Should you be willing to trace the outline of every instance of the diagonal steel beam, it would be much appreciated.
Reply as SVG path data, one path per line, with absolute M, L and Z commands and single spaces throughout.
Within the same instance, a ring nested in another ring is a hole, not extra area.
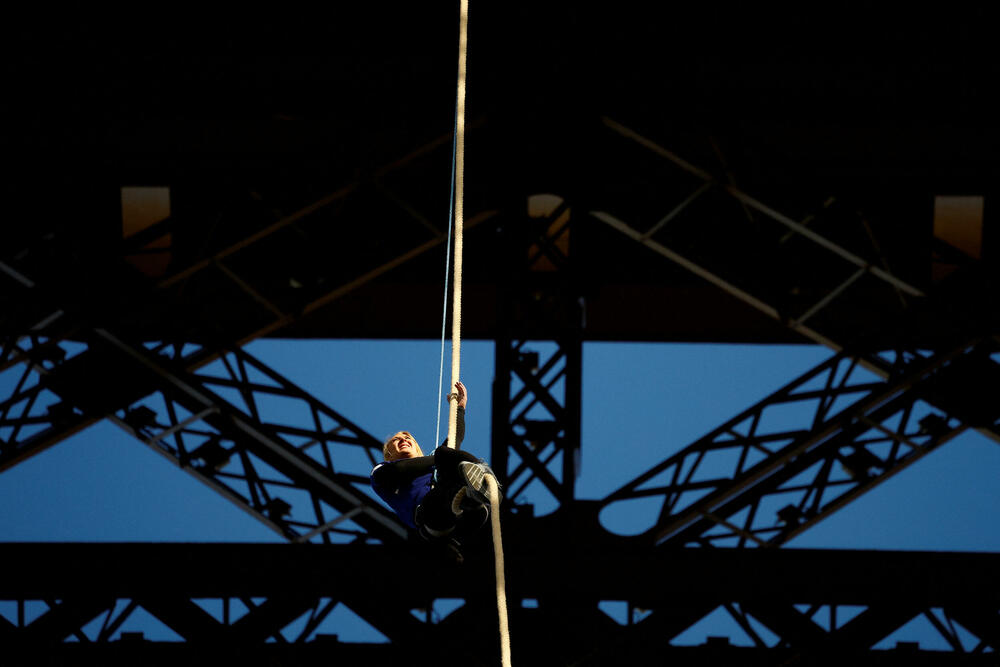
M 330 513 L 351 514 L 350 520 L 364 529 L 369 536 L 389 541 L 402 539 L 407 533 L 400 523 L 366 493 L 368 468 L 374 461 L 371 450 L 381 451 L 379 442 L 241 350 L 232 354 L 243 369 L 250 364 L 258 374 L 266 374 L 275 384 L 244 387 L 244 411 L 226 401 L 210 389 L 212 377 L 205 375 L 180 375 L 163 366 L 156 358 L 131 346 L 104 329 L 97 333 L 117 350 L 167 384 L 161 390 L 168 416 L 176 421 L 179 413 L 170 406 L 180 407 L 188 414 L 202 416 L 183 427 L 179 422 L 162 430 L 147 405 L 147 420 L 140 424 L 126 409 L 115 421 L 162 455 L 219 491 L 222 486 L 230 491 L 224 495 L 290 540 L 300 540 L 304 534 L 327 536 L 327 531 L 338 530 L 329 519 Z M 297 448 L 283 437 L 281 426 L 270 426 L 255 415 L 257 402 L 267 396 L 293 397 L 307 404 L 318 428 L 293 430 L 309 434 L 311 447 Z M 343 468 L 331 445 L 353 446 L 367 454 L 365 468 Z M 304 511 L 300 502 L 275 495 L 281 489 L 305 491 L 311 499 Z M 233 482 L 245 483 L 246 495 L 238 494 Z M 165 442 L 168 430 L 174 446 Z M 323 427 L 321 420 L 327 420 L 333 428 Z M 356 539 L 366 538 L 358 532 Z
M 30 438 L 0 442 L 0 472 L 52 446 L 104 418 L 110 410 L 98 414 L 65 413 L 65 420 L 50 419 L 47 423 L 43 414 L 31 414 L 35 424 L 43 424 L 47 427 L 40 431 L 36 428 Z M 252 332 L 242 334 L 237 344 L 242 346 L 251 341 L 274 332 L 369 283 L 385 273 L 443 243 L 443 239 L 432 239 L 398 256 L 351 280 L 336 287 L 305 305 L 299 314 L 293 315 L 287 314 L 276 318 L 269 324 Z M 66 356 L 65 343 L 59 340 L 35 337 L 31 339 L 32 347 L 26 349 L 11 347 L 18 354 L 15 363 L 24 361 L 47 350 L 59 350 Z M 200 348 L 188 355 L 173 359 L 189 371 L 193 371 L 217 359 L 224 350 L 218 349 Z M 49 365 L 40 366 L 36 364 L 27 372 L 37 374 L 32 383 L 38 393 L 48 389 L 46 378 L 55 368 Z M 472 216 L 465 225 L 471 229 L 494 216 L 495 211 L 485 211 Z M 128 401 L 136 401 L 149 392 L 140 390 L 137 394 L 130 397 Z
M 725 186 L 725 191 L 743 204 L 759 211 L 822 247 L 859 267 L 849 278 L 797 317 L 789 318 L 769 304 L 653 239 L 651 233 L 642 233 L 611 215 L 600 211 L 591 213 L 596 218 L 761 311 L 811 339 L 839 351 L 842 346 L 804 323 L 829 304 L 855 282 L 869 272 L 901 291 L 914 296 L 923 296 L 922 292 L 830 242 L 817 234 L 731 186 Z M 830 464 L 838 461 L 835 454 L 828 458 L 816 479 L 801 488 L 805 491 L 799 504 L 785 507 L 792 510 L 787 526 L 761 530 L 755 523 L 761 500 L 751 491 L 749 501 L 742 507 L 734 501 L 715 513 L 699 507 L 696 513 L 698 523 L 691 529 L 675 536 L 681 543 L 687 539 L 708 543 L 717 538 L 738 537 L 740 547 L 748 543 L 775 545 L 782 543 L 877 483 L 865 474 L 864 481 L 823 507 L 819 506 L 822 495 L 830 490 Z M 907 447 L 913 455 L 901 458 L 891 470 L 887 467 L 875 477 L 880 481 L 897 472 L 930 450 L 958 434 L 966 426 L 947 416 L 944 422 L 952 424 L 919 448 L 902 433 L 903 426 L 896 432 L 869 418 L 853 430 L 859 432 L 870 426 L 894 441 L 893 453 L 901 447 Z M 613 129 L 627 135 L 705 181 L 703 188 L 715 183 L 710 175 L 681 160 L 671 153 L 619 125 Z M 774 481 L 782 477 L 785 483 L 796 473 L 802 473 L 807 459 L 803 457 L 771 478 L 770 491 L 777 491 L 781 486 Z M 879 358 L 859 358 L 861 363 L 883 377 L 887 377 L 896 370 Z M 747 510 L 744 527 L 733 525 L 726 518 L 739 509 Z M 669 519 L 665 505 L 659 519 L 661 526 Z M 699 539 L 695 536 L 714 530 L 714 538 Z M 684 491 L 674 478 L 675 494 Z M 995 429 L 987 428 L 987 434 L 997 440 Z M 902 409 L 908 416 L 913 409 L 910 404 Z M 667 537 L 666 529 L 659 533 L 661 540 Z M 765 496 L 768 491 L 761 488 L 755 491 Z M 691 203 L 687 200 L 678 209 Z M 816 456 L 809 463 L 818 463 Z M 862 448 L 857 455 L 868 451 Z
M 191 600 L 179 595 L 173 596 L 155 595 L 155 596 L 137 596 L 138 603 L 151 614 L 188 642 L 205 643 L 216 641 L 225 629 L 223 625 Z
M 1000 650 L 1000 614 L 997 613 L 997 609 L 982 605 L 965 603 L 959 603 L 945 608 L 945 612 L 982 640 L 984 644 L 991 647 L 995 652 Z
M 243 249 L 266 239 L 275 233 L 324 208 L 356 192 L 365 181 L 357 180 L 340 187 L 336 190 L 285 216 L 256 232 L 213 253 L 211 257 L 200 260 L 160 281 L 158 287 L 163 288 L 171 286 L 184 280 Z M 371 177 L 377 182 L 386 175 L 395 171 L 436 149 L 447 144 L 452 138 L 452 132 L 437 138 L 401 157 L 375 170 Z M 483 124 L 483 119 L 479 119 L 469 126 L 474 127 Z
M 885 382 L 874 382 L 846 355 L 835 356 L 654 467 L 603 500 L 602 505 L 642 498 L 663 498 L 657 519 L 646 535 L 660 543 L 724 543 L 737 538 L 740 547 L 750 542 L 776 547 L 852 499 L 877 485 L 961 432 L 966 426 L 954 414 L 935 411 L 920 400 L 940 374 L 958 363 L 981 354 L 980 347 L 963 342 L 951 350 L 932 356 L 914 356 L 898 375 Z M 777 428 L 766 425 L 792 409 L 800 427 L 782 422 Z
M 786 318 L 779 309 L 724 279 L 705 267 L 691 260 L 670 248 L 654 240 L 644 238 L 640 232 L 612 215 L 601 211 L 595 211 L 590 214 L 601 221 L 716 286 L 768 316 L 782 323 L 812 341 L 823 345 L 837 352 L 845 349 L 846 341 L 837 341 L 804 323 L 806 319 L 814 315 L 818 310 L 817 306 L 827 305 L 835 295 L 832 293 L 823 298 L 820 302 L 797 318 Z M 883 377 L 887 377 L 893 370 L 891 365 L 877 355 L 858 355 L 859 362 L 867 369 Z M 1000 430 L 990 426 L 977 426 L 977 431 L 995 441 L 1000 442 Z M 849 284 L 854 282 L 861 276 L 857 272 L 848 279 Z M 833 291 L 838 292 L 847 286 L 846 282 Z
M 780 310 L 729 281 L 724 279 L 705 267 L 674 250 L 650 238 L 645 238 L 643 233 L 609 213 L 602 211 L 592 211 L 591 215 L 595 218 L 645 246 L 759 311 L 775 320 L 788 323 L 791 328 L 808 339 L 837 351 L 843 349 L 841 345 L 817 331 L 795 319 L 789 320 L 782 315 Z
M 242 290 L 263 306 L 273 318 L 271 322 L 254 330 L 233 333 L 233 340 L 243 345 L 259 337 L 271 334 L 368 283 L 389 271 L 444 243 L 444 234 L 437 233 L 430 239 L 321 294 L 292 313 L 284 311 L 257 291 L 254 287 L 222 262 L 226 258 L 263 241 L 275 233 L 352 194 L 362 184 L 359 179 L 311 203 L 290 214 L 161 281 L 158 288 L 163 289 L 180 283 L 206 268 L 216 266 Z M 23 440 L 2 438 L 0 442 L 0 472 L 84 429 L 105 416 L 68 411 L 60 415 L 61 420 L 51 420 L 37 411 L 10 426 L 19 430 L 22 424 L 31 426 L 32 436 Z M 452 136 L 449 132 L 374 171 L 370 177 L 377 183 L 386 176 L 449 142 Z M 47 350 L 66 353 L 59 348 L 65 336 L 87 337 L 87 332 L 76 326 L 59 334 L 51 331 L 42 344 L 36 338 L 29 347 L 37 353 Z M 0 272 L 37 300 L 40 296 L 36 282 L 11 264 L 0 262 Z M 19 335 L 4 340 L 3 354 L 0 358 L 0 372 L 30 359 L 18 346 Z M 184 361 L 185 369 L 192 371 L 216 359 L 222 350 L 205 348 Z M 470 217 L 466 224 L 470 229 L 495 215 L 495 211 L 484 211 Z M 40 376 L 31 384 L 38 385 L 37 394 L 47 390 L 44 377 L 50 369 L 33 368 Z M 65 313 L 58 309 L 31 329 L 46 327 Z M 478 119 L 472 126 L 483 124 L 483 119 Z M 423 224 L 420 215 L 414 218 Z
M 319 602 L 317 596 L 301 595 L 274 596 L 253 607 L 250 612 L 231 625 L 232 634 L 237 641 L 260 643 L 272 637 L 280 641 L 285 640 L 279 631 L 311 609 L 315 609 Z
M 58 436 L 80 430 L 108 412 L 114 423 L 291 541 L 320 538 L 400 540 L 407 533 L 398 521 L 368 495 L 367 475 L 381 447 L 377 440 L 242 350 L 230 351 L 222 358 L 235 374 L 228 376 L 207 369 L 198 374 L 183 371 L 183 359 L 175 364 L 158 350 L 149 351 L 126 343 L 105 330 L 98 330 L 86 353 L 26 370 L 39 372 L 40 381 L 30 389 L 16 389 L 12 398 L 0 405 L 0 430 L 6 436 L 0 444 L 0 463 L 7 467 L 58 441 Z M 313 422 L 296 425 L 268 424 L 257 413 L 256 404 L 275 398 L 299 402 Z M 236 388 L 244 401 L 242 409 L 222 399 L 212 388 Z M 134 400 L 159 387 L 158 402 L 149 400 L 140 405 Z M 17 429 L 42 428 L 19 438 Z M 43 393 L 51 394 L 49 406 L 40 406 Z M 287 439 L 307 440 L 296 448 Z M 262 381 L 250 382 L 253 373 Z
M 913 296 L 925 296 L 922 291 L 883 269 L 873 265 L 857 255 L 752 197 L 731 184 L 719 184 L 722 189 L 738 201 L 762 213 L 801 236 L 852 264 L 869 272 L 880 279 Z M 603 124 L 623 136 L 630 139 L 672 162 L 685 171 L 710 184 L 716 184 L 714 176 L 708 172 L 695 166 L 658 144 L 608 117 L 601 118 Z
M 50 609 L 29 624 L 16 632 L 17 640 L 32 643 L 59 643 L 115 604 L 112 596 L 95 596 L 78 599 L 67 599 L 57 602 L 53 599 L 46 600 L 46 604 Z

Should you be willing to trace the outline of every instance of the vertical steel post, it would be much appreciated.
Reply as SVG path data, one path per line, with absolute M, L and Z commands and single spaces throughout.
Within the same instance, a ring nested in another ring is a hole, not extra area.
M 563 202 L 547 216 L 527 217 L 517 214 L 506 216 L 501 229 L 503 266 L 507 272 L 498 288 L 498 333 L 495 343 L 495 371 L 493 404 L 492 463 L 508 499 L 515 503 L 526 500 L 521 494 L 527 488 L 543 488 L 560 505 L 573 501 L 580 462 L 582 379 L 582 300 L 572 268 L 567 206 Z M 513 449 L 517 463 L 511 466 Z

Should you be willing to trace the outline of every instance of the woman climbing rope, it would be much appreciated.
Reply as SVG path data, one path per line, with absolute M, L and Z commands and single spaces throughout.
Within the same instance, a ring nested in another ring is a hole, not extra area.
M 459 449 L 464 437 L 465 426 L 464 417 L 468 398 L 465 386 L 460 382 L 455 382 L 456 392 L 448 397 L 457 401 L 456 446 L 449 447 L 447 438 L 430 456 L 425 456 L 414 437 L 407 431 L 397 432 L 385 441 L 383 448 L 384 462 L 376 465 L 371 474 L 371 487 L 397 514 L 404 522 L 433 544 L 444 548 L 447 554 L 457 562 L 463 562 L 458 537 L 466 537 L 486 523 L 489 517 L 489 491 L 487 477 L 494 473 L 481 459 Z

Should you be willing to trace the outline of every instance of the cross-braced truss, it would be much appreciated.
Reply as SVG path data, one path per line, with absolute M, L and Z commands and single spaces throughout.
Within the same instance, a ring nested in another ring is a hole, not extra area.
M 406 532 L 367 492 L 367 474 L 379 445 L 361 430 L 241 350 L 166 344 L 135 345 L 101 327 L 88 331 L 84 345 L 37 333 L 4 340 L 0 370 L 11 371 L 8 397 L 0 402 L 0 470 L 108 414 L 116 424 L 292 541 L 397 542 Z M 988 407 L 970 411 L 946 391 L 993 362 L 994 342 L 970 339 L 924 351 L 915 345 L 895 354 L 839 354 L 608 497 L 603 505 L 655 499 L 659 506 L 647 535 L 659 544 L 777 546 L 972 425 L 995 430 L 996 416 Z M 796 222 L 730 186 L 723 186 L 671 158 L 681 168 L 704 182 L 650 229 L 640 232 L 607 213 L 595 216 L 814 340 L 840 350 L 845 342 L 834 313 L 859 285 L 877 282 L 878 303 L 862 303 L 877 323 L 898 318 L 923 293 L 890 274 L 882 256 L 851 253 L 810 229 L 810 221 Z M 572 327 L 553 343 L 538 334 L 569 313 L 578 316 L 564 241 L 569 234 L 562 205 L 550 215 L 528 249 L 528 272 L 539 272 L 517 286 L 543 316 L 521 303 L 519 329 L 498 340 L 494 428 L 494 463 L 503 477 L 507 498 L 517 503 L 539 488 L 561 503 L 572 501 L 579 442 L 580 331 Z M 837 645 L 862 652 L 912 618 L 924 617 L 955 651 L 981 654 L 997 645 L 997 607 L 939 600 L 900 605 L 873 601 L 845 623 L 842 605 L 824 600 L 774 601 L 719 595 L 678 608 L 659 600 L 644 606 L 641 594 L 630 594 L 625 634 L 644 647 L 673 638 L 713 611 L 725 611 L 760 649 L 781 650 L 783 660 Z M 308 642 L 336 604 L 335 597 L 270 595 L 261 599 L 221 594 L 212 598 L 219 615 L 208 614 L 192 595 L 159 593 L 81 598 L 17 598 L 15 612 L 0 622 L 0 636 L 52 640 L 57 635 L 104 643 L 115 638 L 139 609 L 152 614 L 188 641 Z M 719 193 L 785 228 L 765 237 L 780 246 L 807 239 L 844 266 L 831 272 L 832 282 L 819 293 L 788 292 L 789 269 L 813 269 L 790 252 L 767 255 L 780 259 L 745 285 L 734 275 L 722 276 L 670 248 L 667 234 L 688 208 Z M 311 309 L 443 241 L 434 228 L 432 238 L 334 290 L 303 304 L 268 291 L 287 277 L 278 271 L 270 285 L 252 285 L 223 260 L 244 248 L 237 242 L 164 287 L 212 266 L 267 313 L 250 336 L 271 331 L 294 318 L 294 309 Z M 403 603 L 384 609 L 357 592 L 345 595 L 353 609 L 398 643 L 416 641 L 437 623 L 417 621 Z M 112 379 L 131 388 L 90 404 L 78 378 L 117 364 L 129 368 Z M 316 209 L 307 207 L 263 230 L 249 242 L 292 227 Z M 543 591 L 538 617 L 554 622 L 562 606 Z M 440 620 L 444 627 L 466 629 L 475 622 L 465 609 Z M 270 418 L 277 401 L 299 414 L 294 424 Z M 388 192 L 394 204 L 419 220 L 413 209 Z M 597 616 L 596 601 L 590 600 L 580 618 Z M 29 600 L 42 615 L 24 614 Z M 972 644 L 955 625 L 975 634 Z M 644 619 L 640 608 L 655 610 Z M 893 309 L 875 312 L 891 301 Z
M 786 540 L 972 425 L 995 439 L 998 413 L 977 397 L 982 385 L 995 385 L 994 343 L 936 341 L 937 353 L 921 349 L 918 313 L 938 306 L 926 302 L 924 292 L 892 274 L 864 220 L 824 211 L 797 222 L 615 121 L 604 119 L 608 127 L 662 158 L 697 187 L 657 222 L 642 231 L 605 211 L 593 211 L 594 217 L 811 340 L 843 352 L 668 459 L 605 499 L 606 504 L 626 499 L 664 498 L 649 533 L 658 542 L 775 546 Z M 953 322 L 953 340 L 980 334 L 975 314 L 945 312 L 936 316 Z M 720 244 L 703 231 L 745 215 L 748 219 L 724 227 L 745 242 Z M 844 331 L 837 314 L 846 310 L 868 317 L 868 331 Z M 826 274 L 833 280 L 825 291 L 806 295 L 796 287 Z M 822 235 L 824 230 L 844 236 L 848 226 L 855 231 L 856 248 L 850 250 Z M 759 262 L 726 261 L 731 253 L 755 253 Z M 877 339 L 887 333 L 897 350 L 873 353 L 888 346 Z M 752 239 L 743 239 L 752 227 Z
M 144 623 L 139 617 L 142 612 L 152 615 L 185 642 L 224 644 L 228 643 L 301 642 L 316 639 L 316 629 L 327 617 L 338 602 L 329 598 L 301 596 L 260 598 L 240 597 L 201 597 L 155 595 L 132 598 L 114 597 L 98 600 L 17 599 L 10 619 L 0 618 L 0 635 L 8 640 L 28 643 L 53 644 L 67 640 L 85 643 L 104 643 L 136 637 L 136 632 L 121 628 Z M 293 632 L 285 628 L 301 618 Z
M 674 550 L 628 556 L 619 551 L 559 552 L 550 536 L 535 554 L 516 546 L 512 553 L 529 566 L 511 587 L 511 627 L 522 644 L 521 664 L 606 664 L 610 657 L 629 658 L 657 655 L 683 660 L 684 649 L 705 640 L 698 622 L 709 616 L 727 618 L 738 630 L 731 640 L 709 637 L 706 649 L 733 649 L 754 655 L 755 665 L 851 658 L 861 664 L 882 664 L 901 651 L 910 657 L 965 656 L 975 664 L 990 664 L 1000 646 L 996 554 L 974 554 L 756 550 Z M 316 643 L 335 649 L 327 619 L 342 605 L 367 621 L 399 647 L 424 647 L 428 641 L 446 641 L 451 655 L 474 656 L 487 665 L 497 637 L 482 619 L 491 615 L 486 560 L 476 561 L 469 570 L 452 571 L 408 548 L 333 545 L 305 549 L 275 545 L 14 545 L 10 555 L 21 564 L 21 578 L 0 583 L 0 637 L 6 646 L 34 647 L 69 642 L 92 648 L 155 641 L 159 647 L 186 644 L 203 649 L 275 645 L 305 651 Z M 371 597 L 371 585 L 403 554 L 425 574 L 401 589 L 394 603 Z M 921 641 L 938 643 L 937 652 L 919 650 L 907 628 L 918 622 L 930 630 Z M 599 591 L 578 584 L 594 568 L 606 568 Z M 46 554 L 63 548 L 70 564 L 53 573 Z M 567 615 L 573 619 L 561 642 L 544 641 Z M 761 586 L 782 576 L 797 580 L 797 586 Z M 975 604 L 969 601 L 973 589 L 988 588 Z M 263 654 L 252 657 L 253 664 L 267 659 Z
M 369 495 L 368 474 L 382 445 L 360 428 L 241 349 L 225 351 L 212 363 L 192 372 L 178 372 L 204 351 L 193 345 L 148 344 L 148 349 L 129 345 L 106 330 L 97 330 L 101 350 L 105 361 L 120 370 L 133 364 L 132 377 L 153 376 L 157 381 L 139 383 L 155 393 L 118 408 L 108 405 L 108 417 L 117 425 L 290 540 L 397 540 L 405 537 L 405 529 Z M 70 430 L 82 428 L 106 413 L 88 404 L 74 383 L 61 381 L 60 371 L 71 374 L 74 356 L 15 366 L 11 394 L 0 406 L 4 435 L 1 453 L 11 464 L 59 440 Z
M 933 406 L 923 398 L 951 365 L 978 358 L 993 346 L 991 341 L 978 345 L 966 342 L 940 354 L 916 353 L 901 356 L 893 374 L 883 379 L 861 367 L 857 359 L 845 354 L 836 355 L 617 490 L 602 501 L 605 505 L 632 500 L 659 498 L 654 521 L 647 534 L 657 543 L 744 546 L 777 546 L 949 440 L 967 427 L 960 418 Z
M 501 308 L 505 314 L 504 332 L 496 340 L 496 375 L 493 397 L 493 435 L 492 458 L 509 504 L 572 502 L 579 463 L 582 371 L 582 314 L 574 280 L 572 264 L 570 210 L 565 200 L 544 195 L 529 199 L 529 212 L 536 206 L 535 217 L 509 226 L 505 259 L 510 273 Z M 555 335 L 546 341 L 531 337 L 533 331 L 544 331 Z
M 494 407 L 506 408 L 503 414 L 495 415 L 495 433 L 493 459 L 497 469 L 504 471 L 503 481 L 509 503 L 527 502 L 533 492 L 544 489 L 550 497 L 561 503 L 572 501 L 578 464 L 580 411 L 579 400 L 580 348 L 569 341 L 565 347 L 558 342 L 517 340 L 497 351 L 497 393 L 494 397 Z M 507 389 L 508 402 L 500 401 L 502 388 Z
M 70 402 L 62 399 L 50 386 L 48 380 L 55 371 L 85 349 L 84 345 L 55 340 L 37 335 L 30 335 L 11 342 L 4 352 L 4 362 L 0 369 L 0 391 L 4 397 L 0 404 L 0 472 L 60 441 L 94 422 L 93 418 L 87 416 Z
M 114 413 L 110 419 L 144 443 L 240 506 L 291 541 L 300 542 L 320 538 L 323 542 L 372 539 L 391 540 L 405 538 L 405 530 L 381 506 L 370 498 L 368 474 L 381 452 L 381 444 L 367 433 L 241 349 L 226 351 L 215 362 L 183 378 L 173 378 L 150 397 Z M 152 352 L 169 347 L 160 344 Z
M 182 330 L 216 299 L 247 304 L 234 318 L 212 318 L 212 344 L 190 344 L 183 335 L 170 337 L 184 342 L 140 345 L 91 322 L 101 307 L 95 297 L 73 303 L 71 316 L 63 310 L 66 286 L 58 281 L 86 280 L 86 272 L 51 271 L 51 248 L 29 248 L 0 263 L 5 292 L 21 307 L 16 318 L 4 317 L 5 330 L 16 332 L 4 339 L 0 359 L 0 468 L 6 469 L 106 417 L 292 541 L 344 539 L 398 540 L 406 535 L 403 526 L 369 495 L 368 474 L 380 448 L 374 438 L 235 346 L 275 330 L 373 280 L 397 266 L 445 242 L 445 234 L 392 188 L 406 186 L 396 172 L 447 144 L 445 136 L 373 172 L 370 183 L 356 180 L 303 206 L 295 197 L 279 200 L 297 207 L 289 214 L 271 211 L 264 196 L 235 211 L 243 224 L 212 225 L 200 244 L 205 257 L 159 280 L 158 300 L 148 303 L 134 295 L 120 306 L 128 318 L 145 309 L 161 309 L 172 299 L 189 303 L 192 289 L 200 296 L 185 306 L 156 312 Z M 371 184 L 413 227 L 388 239 L 372 228 L 364 252 L 353 252 L 336 262 L 310 254 L 331 233 L 323 215 L 347 201 L 362 209 L 358 193 Z M 277 235 L 317 261 L 310 267 L 255 261 Z M 126 256 L 157 235 L 186 233 L 192 222 L 169 217 L 122 244 Z M 469 228 L 493 215 L 489 211 L 469 218 Z M 286 412 L 278 417 L 272 408 L 281 401 Z M 248 278 L 245 268 L 256 265 L 258 269 Z M 327 273 L 314 275 L 321 264 Z
M 156 337 L 180 341 L 181 348 L 197 338 L 200 354 L 184 355 L 184 370 L 193 370 L 217 357 L 221 348 L 231 348 L 279 329 L 369 283 L 402 264 L 446 243 L 445 226 L 432 224 L 418 208 L 395 190 L 410 187 L 403 171 L 437 156 L 450 142 L 450 135 L 437 139 L 373 171 L 368 178 L 350 182 L 333 191 L 305 201 L 286 192 L 228 194 L 221 217 L 210 225 L 198 218 L 170 217 L 122 242 L 123 258 L 156 235 L 196 236 L 197 254 L 192 259 L 190 250 L 155 284 L 155 292 L 127 289 L 125 297 L 117 296 L 115 317 L 157 321 Z M 108 307 L 98 295 L 106 295 L 110 285 L 91 280 L 92 267 L 80 266 L 79 251 L 68 241 L 48 236 L 1 260 L 0 269 L 5 311 L 0 317 L 5 336 L 0 344 L 0 412 L 0 470 L 6 469 L 77 432 L 140 397 L 133 392 L 152 391 L 156 384 L 128 389 L 122 377 L 113 400 L 90 400 L 90 409 L 80 410 L 79 401 L 61 401 L 52 386 L 79 384 L 82 373 L 106 374 L 105 359 L 86 347 L 94 337 L 91 323 L 107 315 L 95 315 Z M 368 216 L 372 190 L 381 207 L 387 204 L 392 216 L 405 220 L 404 233 L 389 236 L 362 224 L 357 230 L 369 230 L 359 243 L 366 250 L 348 249 L 335 261 L 315 253 L 317 247 L 337 247 L 327 237 L 338 227 L 327 223 L 331 211 L 347 203 Z M 280 239 L 296 248 L 292 255 L 311 258 L 292 265 L 267 260 L 268 243 Z M 114 286 L 141 284 L 130 269 L 105 281 Z M 469 216 L 466 225 L 471 228 L 495 215 L 491 210 Z M 58 374 L 52 373 L 73 357 L 79 357 Z M 184 335 L 190 329 L 199 331 L 197 336 Z M 21 371 L 10 370 L 18 364 L 25 364 Z
M 675 204 L 660 220 L 644 229 L 605 210 L 590 211 L 592 216 L 661 256 L 810 340 L 838 351 L 850 349 L 866 367 L 885 378 L 891 370 L 885 359 L 868 353 L 871 349 L 913 349 L 921 346 L 921 321 L 914 313 L 923 313 L 923 324 L 934 319 L 954 322 L 951 330 L 962 336 L 990 321 L 991 314 L 969 312 L 977 307 L 966 303 L 964 293 L 938 299 L 957 301 L 959 305 L 928 303 L 924 290 L 890 272 L 890 264 L 865 218 L 855 211 L 843 212 L 826 202 L 798 221 L 755 198 L 616 121 L 604 117 L 604 125 L 670 164 L 677 181 L 687 179 L 698 186 L 692 195 Z M 1000 436 L 988 424 L 976 423 L 983 434 L 1000 441 Z M 718 243 L 720 233 L 727 237 L 727 243 Z
M 868 223 L 855 211 L 843 212 L 829 200 L 796 220 L 610 118 L 602 119 L 607 127 L 661 158 L 671 167 L 671 185 L 662 189 L 671 194 L 678 183 L 688 183 L 693 192 L 685 197 L 656 203 L 668 211 L 656 222 L 623 220 L 612 211 L 592 210 L 593 217 L 815 342 L 840 350 L 857 334 L 844 328 L 838 313 L 845 308 L 853 313 L 852 326 L 863 316 L 869 331 L 899 319 L 914 301 L 924 298 L 926 291 L 895 275 Z M 606 202 L 612 209 L 619 204 Z
M 843 605 L 804 602 L 793 606 L 757 601 L 738 602 L 733 600 L 715 606 L 711 603 L 704 605 L 694 614 L 678 609 L 643 610 L 630 608 L 623 630 L 617 638 L 602 644 L 575 665 L 602 665 L 614 655 L 617 659 L 644 656 L 643 646 L 658 636 L 662 642 L 683 641 L 682 634 L 705 616 L 727 619 L 754 649 L 744 649 L 742 660 L 755 661 L 740 664 L 840 664 L 846 661 L 863 664 L 870 660 L 878 664 L 888 664 L 898 656 L 902 664 L 936 655 L 946 664 L 945 657 L 962 657 L 969 664 L 988 664 L 995 659 L 998 639 L 996 609 L 886 602 L 869 605 Z M 714 653 L 729 650 L 735 658 L 739 652 L 729 636 L 709 636 L 702 646 Z M 919 624 L 926 629 L 919 642 L 912 638 L 891 640 L 908 624 Z M 921 646 L 936 645 L 935 651 L 923 652 Z

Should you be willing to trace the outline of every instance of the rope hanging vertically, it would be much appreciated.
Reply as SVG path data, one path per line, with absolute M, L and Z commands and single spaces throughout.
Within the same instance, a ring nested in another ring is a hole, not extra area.
M 453 171 L 454 203 L 454 259 L 452 341 L 452 362 L 450 390 L 454 388 L 460 377 L 461 307 L 463 238 L 465 98 L 466 84 L 468 0 L 460 0 L 460 27 L 458 81 L 457 89 Z M 510 646 L 505 587 L 504 563 L 499 515 L 499 493 L 497 481 L 491 474 L 486 477 L 489 490 L 491 509 L 491 523 L 495 557 L 496 587 L 502 667 L 511 667 Z M 456 439 L 458 401 L 452 399 L 449 403 L 448 447 L 455 447 Z
M 499 492 L 496 480 L 491 476 L 487 476 L 487 482 L 489 489 L 491 504 L 491 525 L 495 556 L 496 595 L 498 612 L 501 655 L 502 667 L 511 667 L 510 645 L 505 586 L 504 561 L 499 513 Z
M 452 358 L 450 391 L 460 379 L 461 307 L 463 231 L 465 105 L 466 81 L 468 0 L 460 0 L 460 28 L 458 78 L 456 102 L 455 149 L 455 192 L 453 309 L 452 310 Z M 456 443 L 457 401 L 449 401 L 449 412 L 448 441 L 450 448 Z

